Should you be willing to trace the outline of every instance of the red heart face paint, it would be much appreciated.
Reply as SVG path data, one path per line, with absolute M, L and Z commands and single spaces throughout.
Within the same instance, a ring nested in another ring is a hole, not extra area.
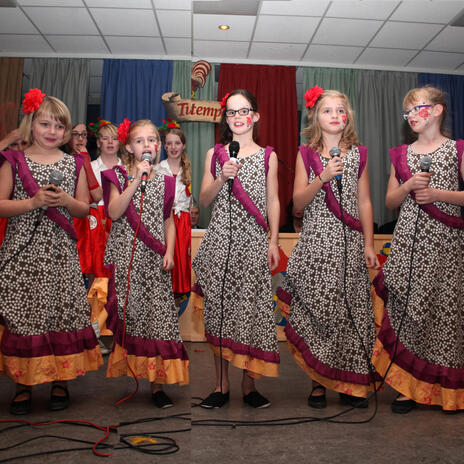
M 251 116 L 247 116 L 246 123 L 247 121 L 247 126 L 250 127 L 253 125 Z
M 422 108 L 419 112 L 419 116 L 425 119 L 429 117 L 430 113 L 428 108 Z
M 346 114 L 342 114 L 341 119 L 342 117 L 342 121 L 345 125 L 347 121 L 347 116 Z

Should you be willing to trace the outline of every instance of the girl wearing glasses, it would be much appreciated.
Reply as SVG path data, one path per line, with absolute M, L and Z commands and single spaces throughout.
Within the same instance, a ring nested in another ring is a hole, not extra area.
M 204 311 L 205 336 L 213 351 L 216 371 L 216 388 L 200 405 L 205 408 L 220 408 L 229 401 L 229 387 L 228 362 L 243 370 L 242 389 L 243 401 L 252 407 L 261 408 L 269 406 L 270 402 L 256 390 L 254 380 L 262 375 L 277 376 L 279 359 L 274 318 L 273 297 L 271 286 L 271 272 L 279 263 L 278 238 L 279 215 L 280 209 L 278 195 L 277 170 L 277 157 L 272 147 L 262 148 L 255 141 L 256 125 L 260 118 L 256 98 L 246 90 L 235 90 L 222 99 L 223 112 L 220 125 L 222 143 L 209 150 L 206 156 L 204 174 L 200 195 L 200 203 L 206 207 L 212 205 L 212 218 L 192 265 L 196 274 L 197 283 L 194 289 L 195 307 Z M 239 142 L 238 163 L 230 160 L 232 142 Z M 233 184 L 229 194 L 229 183 Z M 269 223 L 270 241 L 267 231 Z
M 385 205 L 390 209 L 401 208 L 395 229 L 389 257 L 374 282 L 377 296 L 375 303 L 383 317 L 374 350 L 373 361 L 376 368 L 399 393 L 392 405 L 393 412 L 405 414 L 411 411 L 417 403 L 440 406 L 446 412 L 464 409 L 464 334 L 463 330 L 464 274 L 464 221 L 461 216 L 461 208 L 464 204 L 464 192 L 458 190 L 464 176 L 463 156 L 464 140 L 453 141 L 449 138 L 444 127 L 447 111 L 447 105 L 442 90 L 427 86 L 411 90 L 403 100 L 404 116 L 417 138 L 410 146 L 401 145 L 389 151 L 392 163 Z

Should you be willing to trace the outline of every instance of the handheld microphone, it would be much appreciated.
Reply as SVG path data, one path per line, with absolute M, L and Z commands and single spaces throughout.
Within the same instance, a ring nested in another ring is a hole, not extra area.
M 144 172 L 143 171 L 141 178 L 141 192 L 144 193 L 145 191 L 148 179 L 148 173 Z M 151 164 L 153 163 L 153 159 L 150 153 L 143 153 L 141 159 L 141 161 L 147 161 Z
M 229 145 L 229 156 L 230 160 L 236 162 L 234 163 L 238 164 L 238 161 L 237 156 L 240 149 L 240 145 L 238 141 L 231 141 Z M 228 184 L 229 182 L 229 192 L 231 192 L 233 187 L 234 177 L 229 177 Z
M 433 161 L 431 157 L 427 155 L 425 155 L 420 158 L 420 166 L 421 172 L 429 172 L 431 166 Z
M 64 177 L 63 173 L 57 170 L 55 170 L 50 172 L 49 177 L 49 184 L 51 184 L 57 187 L 59 187 L 64 179 Z M 46 212 L 48 208 L 48 205 L 43 205 L 40 210 L 39 215 L 37 219 L 36 224 L 37 226 L 42 221 L 43 217 Z M 53 189 L 49 188 L 46 190 L 53 191 Z
M 329 152 L 329 154 L 332 158 L 336 157 L 340 157 L 341 153 L 341 149 L 338 147 L 332 147 Z M 339 174 L 335 176 L 337 180 L 341 180 L 342 176 L 343 175 Z

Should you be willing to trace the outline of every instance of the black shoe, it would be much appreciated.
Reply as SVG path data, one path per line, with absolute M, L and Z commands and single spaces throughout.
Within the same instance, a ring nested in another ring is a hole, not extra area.
M 152 399 L 155 405 L 159 408 L 163 409 L 168 408 L 173 406 L 173 402 L 172 401 L 169 397 L 163 390 L 160 390 L 155 393 L 152 394 Z
M 48 405 L 48 409 L 52 411 L 59 411 L 68 408 L 69 404 L 69 393 L 67 387 L 57 384 L 53 384 L 51 390 L 51 394 L 50 399 Z M 54 391 L 57 389 L 64 391 L 66 395 L 54 395 Z
M 268 399 L 267 399 L 258 392 L 257 391 L 253 391 L 248 394 L 243 396 L 243 401 L 250 406 L 254 408 L 266 408 L 270 406 L 271 404 Z
M 359 397 L 354 396 L 343 393 L 339 393 L 340 401 L 344 404 L 357 408 L 368 408 L 368 400 L 367 398 Z
M 213 392 L 206 398 L 200 403 L 200 406 L 207 409 L 220 408 L 224 406 L 229 400 L 229 392 L 225 393 L 219 392 Z
M 32 409 L 31 393 L 31 389 L 23 389 L 15 394 L 15 396 L 11 402 L 9 410 L 12 415 L 25 415 L 30 413 Z M 28 398 L 24 400 L 20 401 L 13 401 L 18 397 L 24 393 L 28 393 Z
M 323 409 L 327 407 L 327 403 L 325 393 L 325 389 L 326 388 L 321 385 L 316 385 L 318 386 L 313 387 L 310 394 L 308 398 L 308 406 L 317 409 Z M 318 390 L 319 389 L 323 390 L 323 394 L 321 395 L 313 395 L 314 391 Z
M 409 399 L 401 401 L 397 399 L 403 394 L 398 394 L 395 400 L 392 402 L 391 407 L 393 413 L 400 414 L 406 414 L 410 412 L 415 408 L 416 404 L 414 401 Z

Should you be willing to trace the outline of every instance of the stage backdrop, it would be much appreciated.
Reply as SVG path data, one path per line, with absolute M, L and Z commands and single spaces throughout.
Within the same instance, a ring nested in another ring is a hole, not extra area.
M 281 224 L 285 224 L 285 214 L 286 206 L 292 197 L 294 174 L 294 170 L 298 141 L 298 133 L 296 83 L 296 68 L 292 66 L 274 66 L 231 64 L 221 64 L 218 87 L 218 101 L 222 99 L 225 94 L 236 89 L 247 89 L 257 98 L 259 111 L 261 118 L 258 124 L 259 130 L 259 138 L 258 143 L 262 146 L 270 145 L 274 147 L 279 160 L 279 195 L 281 206 Z

